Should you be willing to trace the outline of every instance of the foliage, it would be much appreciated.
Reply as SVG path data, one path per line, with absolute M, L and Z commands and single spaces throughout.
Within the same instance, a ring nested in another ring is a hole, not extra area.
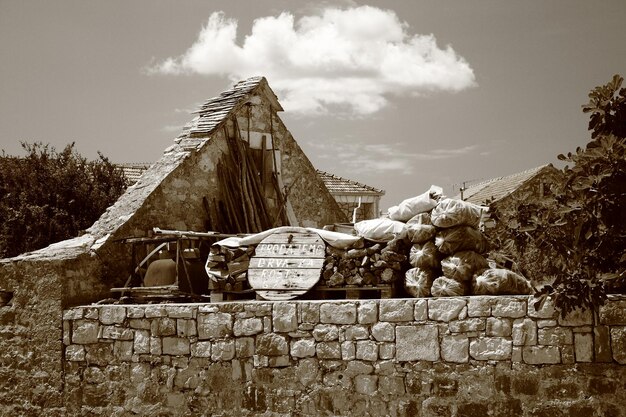
M 59 152 L 49 145 L 21 143 L 27 154 L 24 158 L 7 155 L 3 150 L 0 156 L 0 227 L 0 258 L 13 256 L 47 246 L 51 243 L 78 236 L 80 231 L 90 226 L 121 194 L 127 188 L 127 182 L 122 172 L 100 153 L 98 161 L 88 161 L 76 152 L 72 143 Z
M 592 139 L 584 149 L 579 147 L 575 152 L 557 156 L 569 164 L 563 169 L 564 179 L 551 185 L 550 193 L 539 198 L 519 197 L 512 212 L 492 207 L 496 218 L 505 222 L 499 241 L 501 249 L 524 263 L 520 256 L 531 254 L 535 273 L 552 277 L 552 282 L 538 290 L 536 295 L 541 303 L 547 296 L 551 297 L 562 316 L 577 308 L 590 308 L 596 311 L 604 302 L 608 292 L 622 292 L 626 286 L 626 182 L 626 89 L 619 89 L 623 80 L 621 76 L 615 76 L 612 81 L 591 91 L 589 103 L 582 110 L 591 114 L 589 128 L 592 132 Z

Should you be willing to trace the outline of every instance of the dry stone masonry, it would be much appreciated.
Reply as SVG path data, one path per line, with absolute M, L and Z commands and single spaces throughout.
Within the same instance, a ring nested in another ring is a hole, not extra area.
M 204 304 L 111 305 L 77 307 L 64 311 L 63 330 L 65 381 L 68 413 L 106 415 L 129 413 L 169 415 L 273 415 L 540 416 L 565 415 L 604 416 L 623 415 L 626 402 L 618 393 L 626 389 L 626 299 L 613 297 L 601 311 L 596 326 L 590 313 L 578 313 L 561 320 L 549 302 L 535 311 L 532 296 L 495 297 L 479 296 L 431 299 L 412 299 L 264 302 L 256 301 Z

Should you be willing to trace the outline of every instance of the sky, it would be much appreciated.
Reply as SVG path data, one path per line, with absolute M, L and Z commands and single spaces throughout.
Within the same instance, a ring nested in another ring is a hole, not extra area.
M 94 0 L 60 1 L 0 0 L 0 148 L 10 155 L 22 155 L 20 141 L 49 143 L 59 150 L 72 141 L 82 155 L 95 160 L 98 150 L 114 162 L 156 162 L 200 104 L 248 76 L 264 75 L 286 111 L 279 115 L 316 168 L 385 190 L 381 206 L 383 210 L 439 184 L 450 197 L 462 186 L 556 162 L 556 155 L 570 151 L 589 142 L 588 117 L 580 110 L 592 88 L 608 82 L 615 73 L 626 76 L 626 3 L 621 0 L 594 2 L 574 0 L 533 0 L 506 2 L 497 0 L 449 1 L 426 0 L 348 1 L 257 0 L 253 1 Z

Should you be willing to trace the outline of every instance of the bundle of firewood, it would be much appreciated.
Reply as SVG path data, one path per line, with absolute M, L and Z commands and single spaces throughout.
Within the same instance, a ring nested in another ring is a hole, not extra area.
M 210 250 L 207 260 L 206 269 L 210 278 L 212 288 L 219 287 L 227 290 L 242 286 L 247 280 L 247 272 L 250 258 L 254 253 L 255 247 L 253 246 L 234 248 L 230 248 L 225 246 L 213 245 Z
M 381 284 L 390 284 L 403 277 L 408 266 L 407 262 L 408 258 L 407 254 L 411 244 L 405 238 L 398 238 L 386 243 L 378 243 L 366 240 L 364 247 L 344 250 L 338 249 L 327 245 L 325 264 L 321 279 L 320 284 L 330 287 L 353 286 L 373 286 Z

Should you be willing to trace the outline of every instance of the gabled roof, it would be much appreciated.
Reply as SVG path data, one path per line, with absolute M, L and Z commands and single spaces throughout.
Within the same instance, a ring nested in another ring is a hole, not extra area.
M 463 192 L 463 200 L 477 204 L 483 204 L 488 200 L 492 200 L 497 201 L 502 199 L 518 189 L 521 185 L 535 177 L 541 173 L 548 170 L 557 170 L 550 164 L 534 168 L 518 173 L 491 179 L 466 188 Z M 461 199 L 460 194 L 455 197 Z
M 365 194 L 370 195 L 377 195 L 381 196 L 385 194 L 385 191 L 351 180 L 319 170 L 317 170 L 317 174 L 322 180 L 331 194 L 357 194 L 361 195 Z
M 275 110 L 279 112 L 283 110 L 276 96 L 271 89 L 264 77 L 253 77 L 239 82 L 229 89 L 223 92 L 218 96 L 207 100 L 196 112 L 192 112 L 198 115 L 189 123 L 183 127 L 182 133 L 178 136 L 177 141 L 197 137 L 204 137 L 209 135 L 238 107 L 244 105 L 248 102 L 248 96 L 255 92 L 255 90 L 260 89 Z

